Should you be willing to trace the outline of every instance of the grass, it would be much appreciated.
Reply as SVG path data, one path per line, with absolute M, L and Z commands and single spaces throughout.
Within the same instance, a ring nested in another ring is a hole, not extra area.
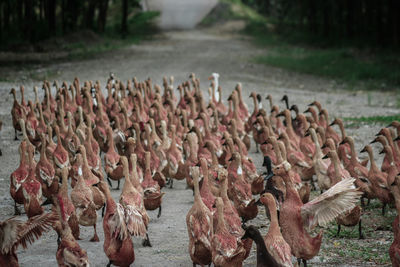
M 324 48 L 305 45 L 292 44 L 290 40 L 285 40 L 285 38 L 276 34 L 266 31 L 265 27 L 256 26 L 252 31 L 248 31 L 255 39 L 257 43 L 267 47 L 270 53 L 258 57 L 254 60 L 258 63 L 279 67 L 293 71 L 336 79 L 350 84 L 350 88 L 355 87 L 361 82 L 366 83 L 365 89 L 388 88 L 400 85 L 400 61 L 393 58 L 399 58 L 397 53 L 393 52 L 378 52 L 374 53 L 367 51 L 359 50 L 352 47 L 326 47 Z M 249 27 L 255 27 L 250 25 Z
M 346 127 L 353 128 L 358 127 L 362 124 L 368 124 L 366 125 L 376 124 L 387 125 L 394 121 L 400 121 L 400 114 L 396 115 L 384 116 L 379 116 L 363 117 L 365 116 L 359 117 L 344 117 L 343 119 L 346 123 Z
M 297 29 L 280 28 L 279 33 L 277 24 L 267 18 L 264 18 L 248 7 L 240 3 L 240 0 L 223 0 L 232 4 L 233 17 L 239 17 L 247 21 L 247 26 L 244 33 L 253 37 L 257 44 L 268 49 L 267 53 L 256 58 L 255 62 L 303 73 L 315 75 L 335 79 L 348 84 L 346 88 L 350 89 L 362 87 L 364 89 L 389 89 L 398 88 L 400 84 L 400 51 L 383 51 L 378 49 L 368 48 L 360 49 L 355 42 L 344 42 L 327 38 L 317 37 Z
M 116 20 L 119 18 L 115 18 L 116 21 L 109 23 L 111 25 L 106 28 L 106 31 L 103 37 L 103 41 L 92 45 L 87 45 L 81 42 L 73 43 L 66 46 L 66 49 L 70 50 L 68 57 L 70 59 L 86 59 L 91 57 L 96 54 L 103 53 L 108 51 L 122 48 L 128 45 L 139 43 L 141 40 L 149 38 L 157 31 L 152 22 L 159 14 L 159 12 L 149 11 L 145 12 L 139 12 L 128 19 L 128 24 L 129 34 L 122 38 L 119 32 L 119 24 Z
M 315 234 L 324 229 L 323 240 L 320 251 L 318 254 L 319 260 L 323 265 L 330 266 L 334 264 L 341 264 L 345 263 L 350 266 L 364 266 L 369 263 L 369 266 L 391 266 L 390 256 L 388 252 L 393 240 L 392 224 L 397 214 L 394 208 L 387 207 L 385 216 L 381 215 L 382 204 L 379 200 L 373 199 L 368 206 L 363 208 L 363 213 L 361 218 L 362 222 L 362 231 L 365 239 L 359 240 L 358 226 L 350 227 L 342 226 L 339 236 L 336 236 L 337 230 L 337 225 L 335 221 L 331 222 L 327 227 L 323 228 L 317 226 L 313 233 Z M 313 198 L 320 194 L 312 190 L 311 194 Z

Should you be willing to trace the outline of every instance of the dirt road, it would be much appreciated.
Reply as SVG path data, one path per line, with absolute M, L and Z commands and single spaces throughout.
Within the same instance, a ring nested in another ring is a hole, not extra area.
M 191 71 L 200 79 L 205 94 L 208 84 L 207 77 L 213 72 L 219 72 L 224 100 L 239 81 L 243 84 L 244 96 L 251 111 L 252 105 L 247 97 L 253 90 L 264 96 L 271 93 L 275 103 L 284 106 L 279 100 L 283 94 L 288 94 L 291 103 L 296 103 L 302 112 L 306 109 L 306 105 L 316 99 L 326 106 L 332 117 L 384 115 L 398 114 L 394 93 L 342 91 L 340 85 L 334 81 L 285 71 L 278 69 L 252 63 L 252 59 L 258 55 L 269 52 L 252 45 L 246 38 L 216 29 L 185 32 L 168 32 L 152 41 L 148 41 L 125 48 L 119 51 L 109 52 L 89 60 L 58 63 L 36 66 L 32 69 L 20 71 L 20 68 L 0 66 L 0 72 L 5 72 L 12 82 L 0 82 L 0 119 L 4 122 L 0 143 L 3 153 L 0 162 L 0 221 L 13 215 L 13 202 L 9 192 L 9 175 L 18 165 L 19 157 L 17 152 L 18 142 L 13 140 L 13 132 L 10 113 L 12 102 L 12 96 L 8 94 L 11 87 L 18 88 L 22 83 L 27 89 L 27 98 L 33 99 L 33 85 L 40 86 L 40 82 L 29 79 L 29 73 L 57 73 L 56 79 L 71 82 L 77 75 L 81 81 L 99 79 L 103 86 L 110 72 L 114 72 L 119 79 L 126 80 L 135 76 L 140 80 L 151 77 L 155 83 L 161 84 L 163 76 L 174 75 L 176 83 L 186 80 Z M 186 189 L 186 182 L 176 182 L 173 189 L 164 189 L 163 212 L 161 217 L 157 219 L 157 211 L 148 213 L 151 218 L 149 233 L 153 248 L 143 248 L 139 239 L 134 240 L 136 258 L 134 266 L 191 266 L 191 261 L 187 249 L 188 240 L 185 221 L 185 217 L 193 202 L 192 192 Z M 18 255 L 21 266 L 55 266 L 56 240 L 55 233 L 51 232 L 25 251 L 20 248 Z M 105 266 L 108 261 L 103 251 L 103 234 L 100 216 L 98 226 L 100 243 L 89 242 L 94 229 L 82 227 L 80 245 L 87 250 L 92 266 Z M 349 129 L 347 133 L 354 136 L 358 148 L 368 143 L 380 126 L 363 126 L 357 129 Z M 317 257 L 313 260 L 314 266 L 338 265 L 336 259 L 327 256 L 323 258 Z M 251 223 L 258 225 L 265 224 L 265 211 L 261 209 L 260 216 Z M 254 146 L 251 155 L 260 169 L 261 155 L 254 153 Z M 245 262 L 245 266 L 255 266 L 255 252 Z M 341 264 L 356 265 L 366 265 L 351 259 L 347 259 Z M 320 254 L 324 255 L 324 246 L 330 246 L 330 241 L 325 239 Z M 112 191 L 113 196 L 117 199 L 121 191 Z M 366 242 L 376 242 L 373 238 L 367 238 Z M 390 242 L 390 231 L 385 242 Z

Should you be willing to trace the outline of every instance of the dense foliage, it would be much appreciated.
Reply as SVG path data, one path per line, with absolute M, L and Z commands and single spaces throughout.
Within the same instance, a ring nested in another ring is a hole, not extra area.
M 371 45 L 388 46 L 398 46 L 400 43 L 400 18 L 398 14 L 400 7 L 400 1 L 396 0 L 384 0 L 380 1 L 370 0 L 327 0 L 323 1 L 313 0 L 240 0 L 246 4 L 257 9 L 260 13 L 276 20 L 277 24 L 281 26 L 292 26 L 325 38 L 355 40 L 359 40 Z
M 87 29 L 101 33 L 105 31 L 108 21 L 118 19 L 118 31 L 125 35 L 128 31 L 127 21 L 130 9 L 134 8 L 139 6 L 139 0 L 0 0 L 0 39 L 3 47 L 8 44 L 23 42 L 28 42 L 32 43 L 49 37 L 61 35 L 83 29 Z

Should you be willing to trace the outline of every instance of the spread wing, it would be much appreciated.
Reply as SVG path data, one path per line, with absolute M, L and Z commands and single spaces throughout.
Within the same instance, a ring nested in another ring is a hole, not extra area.
M 24 224 L 19 220 L 15 220 L 13 216 L 12 218 L 8 219 L 0 224 L 0 249 L 2 254 L 8 254 L 12 249 L 18 236 L 18 228 Z
M 15 219 L 11 218 L 2 223 L 0 233 L 1 253 L 7 253 L 11 251 L 21 245 L 26 249 L 27 245 L 33 243 L 37 239 L 45 232 L 49 230 L 54 222 L 59 218 L 55 213 L 46 213 L 44 214 L 38 215 L 31 218 L 25 223 Z
M 120 240 L 124 240 L 129 237 L 128 230 L 125 221 L 125 213 L 124 209 L 122 205 L 118 203 L 116 203 L 117 207 L 116 211 L 110 218 L 108 222 L 109 222 L 110 231 L 113 238 L 117 238 Z
M 359 199 L 362 193 L 363 192 L 358 191 L 354 185 L 355 178 L 346 178 L 338 183 L 322 194 L 313 200 L 302 206 L 301 210 L 301 214 L 303 221 L 304 225 L 309 229 L 311 229 L 317 225 L 325 226 L 328 223 L 336 218 L 337 216 L 354 208 L 356 203 Z

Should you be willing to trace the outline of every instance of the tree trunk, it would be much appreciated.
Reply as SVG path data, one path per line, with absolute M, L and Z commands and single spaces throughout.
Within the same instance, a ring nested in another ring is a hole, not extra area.
M 56 0 L 47 0 L 47 6 L 48 12 L 47 19 L 48 23 L 48 27 L 50 35 L 54 35 L 56 32 Z
M 86 14 L 85 25 L 88 29 L 93 29 L 93 24 L 95 12 L 96 5 L 96 1 L 94 0 L 89 0 L 89 2 Z
M 107 13 L 108 5 L 108 0 L 102 0 L 100 1 L 99 2 L 99 8 L 98 25 L 98 31 L 100 32 L 104 32 L 106 24 Z
M 128 0 L 123 0 L 122 10 L 122 14 L 121 31 L 122 35 L 125 36 L 128 32 L 127 22 L 128 10 Z
M 346 16 L 346 33 L 347 37 L 351 39 L 352 38 L 354 37 L 354 1 L 346 1 L 347 6 L 346 9 L 347 9 Z
M 32 29 L 33 23 L 33 0 L 25 0 L 25 16 L 24 23 L 25 21 L 24 34 L 28 37 L 29 41 L 33 41 L 34 37 L 33 28 Z

